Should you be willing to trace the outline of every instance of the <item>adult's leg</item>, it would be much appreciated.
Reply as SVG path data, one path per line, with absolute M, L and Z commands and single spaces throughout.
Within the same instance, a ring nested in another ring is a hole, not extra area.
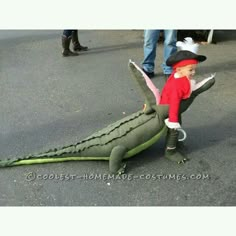
M 78 30 L 73 30 L 72 32 L 72 36 L 73 50 L 76 51 L 87 51 L 88 49 L 88 47 L 86 46 L 82 46 L 79 41 L 78 36 Z
M 70 43 L 72 38 L 72 34 L 73 30 L 63 30 L 62 41 L 62 47 L 63 49 L 62 54 L 64 57 L 71 56 L 77 56 L 78 54 L 71 51 L 70 48 Z
M 171 55 L 177 51 L 176 43 L 177 41 L 177 30 L 164 30 L 164 47 L 163 51 L 164 61 L 162 65 L 163 73 L 166 75 L 170 75 L 172 72 L 172 67 L 166 65 L 166 61 Z
M 63 36 L 66 36 L 68 38 L 72 36 L 72 34 L 73 30 L 63 30 Z
M 142 63 L 142 67 L 146 72 L 150 73 L 154 73 L 155 62 L 156 54 L 156 49 L 159 36 L 160 32 L 160 30 L 145 30 L 144 33 L 144 58 Z

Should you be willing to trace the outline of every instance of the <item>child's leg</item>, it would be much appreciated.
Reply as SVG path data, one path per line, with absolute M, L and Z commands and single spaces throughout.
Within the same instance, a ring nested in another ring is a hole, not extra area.
M 168 129 L 166 140 L 166 144 L 165 157 L 172 161 L 174 161 L 178 163 L 178 164 L 183 163 L 187 160 L 187 158 L 179 152 L 177 150 L 178 134 L 178 130 L 176 129 Z

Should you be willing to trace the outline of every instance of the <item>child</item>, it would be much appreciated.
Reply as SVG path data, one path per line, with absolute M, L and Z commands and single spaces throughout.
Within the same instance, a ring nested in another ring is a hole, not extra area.
M 162 91 L 160 100 L 160 104 L 165 105 L 169 105 L 169 118 L 165 120 L 168 130 L 166 144 L 165 157 L 171 160 L 179 163 L 188 160 L 181 153 L 176 150 L 178 139 L 178 129 L 181 128 L 181 118 L 180 116 L 181 102 L 190 97 L 192 92 L 195 81 L 192 80 L 198 63 L 206 60 L 206 57 L 202 55 L 198 55 L 195 53 L 198 45 L 192 43 L 192 38 L 186 38 L 185 44 L 181 42 L 182 49 L 188 48 L 186 50 L 182 50 L 177 52 L 168 58 L 166 62 L 167 66 L 172 66 L 173 70 L 164 87 Z M 178 41 L 177 46 L 181 43 Z

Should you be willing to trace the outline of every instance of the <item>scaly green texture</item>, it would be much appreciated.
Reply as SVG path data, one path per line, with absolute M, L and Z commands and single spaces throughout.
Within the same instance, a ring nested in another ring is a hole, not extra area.
M 164 121 L 168 116 L 168 106 L 160 105 L 155 105 L 155 98 L 146 85 L 143 80 L 143 76 L 132 63 L 128 63 L 134 78 L 137 82 L 143 93 L 147 107 L 146 111 L 139 111 L 128 116 L 120 120 L 97 132 L 77 143 L 38 154 L 29 155 L 25 157 L 12 159 L 13 160 L 4 160 L 0 161 L 0 167 L 1 167 L 36 164 L 71 161 L 86 160 L 109 160 L 109 169 L 111 173 L 123 173 L 125 166 L 123 162 L 124 159 L 129 158 L 148 148 L 160 139 L 167 131 Z M 190 98 L 184 101 L 181 105 L 181 112 L 185 111 L 191 104 L 197 95 L 211 87 L 215 82 L 212 80 L 197 91 L 193 92 Z

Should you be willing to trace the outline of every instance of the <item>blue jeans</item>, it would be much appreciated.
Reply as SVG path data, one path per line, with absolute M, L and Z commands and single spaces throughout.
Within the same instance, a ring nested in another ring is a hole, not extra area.
M 160 32 L 160 30 L 145 30 L 144 33 L 144 59 L 142 63 L 142 67 L 145 71 L 150 72 L 154 72 L 156 53 L 157 43 L 159 38 Z M 177 30 L 163 30 L 164 36 L 164 47 L 163 54 L 164 60 L 162 64 L 163 73 L 166 74 L 171 74 L 173 68 L 166 65 L 166 61 L 170 55 L 171 55 L 177 51 L 176 43 L 177 39 Z

